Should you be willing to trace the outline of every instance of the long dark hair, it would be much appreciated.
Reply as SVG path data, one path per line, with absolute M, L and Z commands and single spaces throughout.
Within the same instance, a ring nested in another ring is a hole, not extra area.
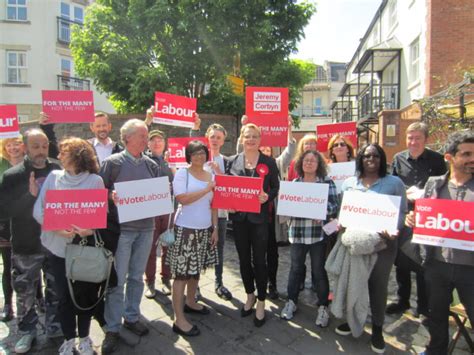
M 386 155 L 382 147 L 376 143 L 369 143 L 360 149 L 356 157 L 356 173 L 359 177 L 363 176 L 364 172 L 363 161 L 363 157 L 367 149 L 372 146 L 376 149 L 380 157 L 380 164 L 378 173 L 379 177 L 385 177 L 387 174 L 387 162 Z

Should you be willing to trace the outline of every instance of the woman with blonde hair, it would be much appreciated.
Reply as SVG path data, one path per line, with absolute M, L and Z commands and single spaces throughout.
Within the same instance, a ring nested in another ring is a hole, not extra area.
M 296 154 L 295 157 L 300 157 L 303 152 L 310 150 L 317 150 L 317 136 L 312 133 L 305 135 L 298 143 Z M 287 180 L 292 181 L 299 177 L 295 169 L 295 165 L 296 159 L 294 159 L 291 163 L 288 170 L 288 176 Z
M 330 138 L 328 145 L 328 156 L 330 160 L 330 163 L 335 163 L 348 162 L 354 160 L 354 148 L 351 142 L 345 137 L 341 135 L 337 134 Z

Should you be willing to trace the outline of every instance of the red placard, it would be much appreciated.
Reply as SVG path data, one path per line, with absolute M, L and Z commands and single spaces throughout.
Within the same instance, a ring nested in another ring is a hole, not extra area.
M 66 91 L 44 90 L 42 92 L 42 111 L 49 116 L 48 123 L 71 123 L 94 122 L 94 108 L 93 91 L 74 91 L 76 90 Z
M 202 142 L 209 147 L 207 138 L 203 137 L 181 137 L 177 138 L 168 138 L 168 153 L 169 151 L 168 163 L 170 167 L 180 168 L 188 166 L 185 156 L 185 149 L 188 143 L 191 141 L 197 140 Z
M 184 127 L 193 127 L 195 119 L 193 118 L 197 108 L 197 99 L 160 92 L 155 92 L 155 111 L 153 121 L 156 123 Z
M 17 114 L 17 110 L 15 105 L 0 105 L 0 139 L 5 138 L 13 138 L 19 136 L 19 127 Z
M 261 146 L 286 146 L 288 142 L 288 104 L 289 100 L 287 88 L 265 87 L 246 87 L 246 113 L 250 123 L 254 123 L 260 127 L 262 132 L 261 142 Z
M 263 187 L 263 178 L 258 178 L 222 175 L 216 175 L 215 178 L 216 185 L 214 189 L 214 193 L 212 203 L 212 208 L 226 209 L 244 212 L 260 213 L 261 206 L 258 197 Z
M 82 189 L 80 190 L 50 190 L 46 191 L 44 212 L 44 223 L 41 228 L 45 231 L 71 229 L 72 224 L 84 229 L 97 229 L 106 227 L 106 218 L 108 205 L 107 201 L 108 189 Z
M 415 226 L 413 232 L 413 242 L 451 248 L 474 251 L 474 202 L 467 202 L 454 200 L 436 199 L 418 199 L 415 203 Z
M 317 125 L 316 129 L 318 141 L 317 142 L 317 148 L 319 152 L 326 152 L 328 149 L 328 145 L 329 141 L 334 135 L 338 134 L 343 136 L 351 142 L 354 148 L 357 148 L 357 131 L 356 122 L 346 122 L 342 123 L 326 124 Z

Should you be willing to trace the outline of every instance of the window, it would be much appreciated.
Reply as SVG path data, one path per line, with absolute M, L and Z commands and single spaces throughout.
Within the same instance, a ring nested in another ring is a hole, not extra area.
M 84 11 L 81 7 L 74 7 L 74 21 L 82 24 L 83 23 Z
M 419 38 L 417 38 L 410 46 L 410 63 L 409 78 L 410 83 L 412 83 L 418 80 L 419 78 Z
M 26 56 L 26 52 L 14 51 L 7 51 L 7 82 L 10 84 L 27 84 L 27 69 Z
M 322 112 L 322 102 L 321 98 L 315 98 L 314 102 L 315 108 L 314 113 L 317 114 L 321 114 Z
M 389 30 L 390 30 L 396 25 L 397 21 L 397 4 L 396 0 L 392 0 L 389 4 L 389 20 L 388 22 L 389 26 Z
M 71 59 L 65 58 L 61 58 L 61 75 L 64 76 L 68 76 L 66 77 L 72 76 L 72 63 Z
M 26 0 L 7 0 L 7 20 L 18 21 L 27 21 L 27 11 Z
M 72 6 L 69 4 L 61 1 L 60 8 L 60 17 L 58 20 L 58 41 L 65 43 L 70 43 L 71 30 L 70 28 L 71 24 L 83 24 L 84 18 L 84 8 L 77 6 Z

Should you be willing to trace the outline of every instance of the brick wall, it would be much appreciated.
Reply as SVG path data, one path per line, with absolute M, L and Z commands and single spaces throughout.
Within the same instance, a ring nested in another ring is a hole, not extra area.
M 427 57 L 426 68 L 426 79 L 425 84 L 427 96 L 434 94 L 447 86 L 451 83 L 455 83 L 462 80 L 463 70 L 474 66 L 474 0 L 426 0 L 427 4 L 427 44 L 426 53 Z
M 201 128 L 203 136 L 208 126 L 213 123 L 218 123 L 225 127 L 228 133 L 226 141 L 222 150 L 223 154 L 228 155 L 235 154 L 236 143 L 239 133 L 239 128 L 240 122 L 236 117 L 232 116 L 205 114 L 199 114 L 202 121 Z M 75 136 L 87 139 L 92 136 L 91 132 L 89 128 L 89 124 L 86 123 L 82 124 L 56 124 L 55 131 L 58 138 L 66 136 Z M 112 139 L 118 141 L 120 135 L 119 130 L 125 121 L 131 118 L 145 119 L 144 114 L 130 114 L 126 115 L 110 115 L 113 129 L 110 135 Z M 168 137 L 178 137 L 189 136 L 189 129 L 171 126 L 153 124 L 151 129 L 159 129 L 165 132 Z M 21 131 L 23 132 L 29 128 L 33 127 L 37 127 L 38 123 L 37 121 L 26 122 L 21 124 Z

